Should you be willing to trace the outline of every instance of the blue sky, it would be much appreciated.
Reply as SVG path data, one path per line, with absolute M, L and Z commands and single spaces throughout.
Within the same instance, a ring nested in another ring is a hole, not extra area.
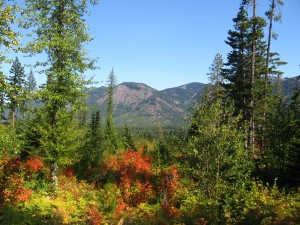
M 94 80 L 99 82 L 97 86 L 105 85 L 109 73 L 113 66 L 119 84 L 126 81 L 141 82 L 159 90 L 192 82 L 208 83 L 207 73 L 215 55 L 220 52 L 226 62 L 226 56 L 230 49 L 224 42 L 227 37 L 228 30 L 233 28 L 232 18 L 236 16 L 241 0 L 184 0 L 100 0 L 100 4 L 90 8 L 92 13 L 87 19 L 91 35 L 96 37 L 88 46 L 90 56 L 98 59 L 99 70 L 87 72 L 88 76 L 94 75 Z M 271 50 L 279 52 L 282 60 L 287 61 L 289 64 L 280 69 L 285 72 L 284 77 L 290 77 L 300 74 L 300 32 L 299 28 L 300 16 L 300 0 L 288 0 L 282 8 L 282 22 L 274 24 L 274 29 L 279 35 L 278 40 L 273 41 Z M 258 0 L 258 12 L 261 16 L 267 8 L 269 0 Z M 39 83 L 44 81 L 43 75 L 35 74 Z

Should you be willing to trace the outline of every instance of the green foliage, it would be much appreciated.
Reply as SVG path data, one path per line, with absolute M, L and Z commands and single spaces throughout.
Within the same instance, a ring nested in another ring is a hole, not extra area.
M 123 144 L 125 149 L 127 149 L 136 150 L 136 146 L 135 146 L 133 137 L 131 133 L 130 129 L 129 129 L 127 124 L 125 124 L 124 135 Z
M 0 41 L 1 47 L 10 48 L 11 48 L 19 44 L 17 38 L 18 34 L 12 28 L 12 27 L 16 20 L 15 15 L 17 8 L 15 4 L 9 4 L 8 1 L 1 1 L 0 4 Z M 5 60 L 5 56 L 3 56 L 1 51 L 0 60 L 0 64 Z
M 6 126 L 2 124 L 0 124 L 0 159 L 4 154 L 8 154 L 11 156 L 13 156 L 19 154 L 20 152 L 21 147 L 23 143 L 22 142 L 18 137 L 15 132 L 15 130 L 13 130 Z
M 83 74 L 87 69 L 94 69 L 94 60 L 87 58 L 87 53 L 84 46 L 92 39 L 87 32 L 87 28 L 84 17 L 87 12 L 88 2 L 84 0 L 78 1 L 51 1 L 51 3 L 43 1 L 24 0 L 24 6 L 22 27 L 32 29 L 31 39 L 24 49 L 24 51 L 34 55 L 45 51 L 48 57 L 47 62 L 37 62 L 36 66 L 45 66 L 44 71 L 47 76 L 47 82 L 39 92 L 38 96 L 43 104 L 36 112 L 35 124 L 30 129 L 34 129 L 38 134 L 37 139 L 39 154 L 45 156 L 45 158 L 51 165 L 53 180 L 57 180 L 57 168 L 58 164 L 68 164 L 73 163 L 77 158 L 75 154 L 76 142 L 79 138 L 76 129 L 75 117 L 78 112 L 83 108 L 84 86 L 89 83 L 85 78 Z M 94 5 L 97 1 L 90 1 Z
M 16 114 L 15 114 L 17 109 L 20 109 L 20 111 L 24 112 L 25 110 L 24 106 L 26 97 L 26 85 L 24 68 L 19 61 L 18 57 L 16 57 L 10 70 L 11 76 L 7 78 L 9 87 L 8 94 L 8 99 L 9 101 L 8 106 L 11 111 L 12 115 L 12 127 L 14 127 L 15 120 L 16 116 Z
M 109 75 L 107 83 L 108 84 L 107 93 L 107 104 L 106 123 L 106 133 L 105 131 L 106 137 L 106 141 L 108 145 L 108 149 L 111 149 L 112 153 L 115 152 L 118 147 L 118 145 L 117 134 L 114 126 L 113 117 L 113 96 L 116 85 L 116 77 L 114 74 L 113 68 Z
M 239 127 L 240 117 L 234 117 L 234 110 L 232 104 L 228 103 L 223 104 L 220 99 L 211 102 L 203 98 L 201 105 L 193 109 L 189 124 L 188 135 L 187 139 L 188 145 L 183 155 L 186 160 L 185 168 L 190 177 L 196 181 L 203 193 L 212 198 L 217 198 L 226 190 L 233 188 L 232 184 L 237 185 L 247 181 L 251 168 L 250 161 L 244 149 L 244 138 L 242 130 Z
M 299 201 L 299 190 L 294 193 L 286 194 L 278 189 L 275 183 L 272 187 L 265 186 L 260 182 L 255 182 L 253 181 L 249 188 L 245 187 L 237 192 L 230 198 L 226 198 L 227 204 L 225 211 L 226 220 L 227 220 L 229 224 L 291 224 L 297 224 L 299 220 L 299 212 L 300 208 Z

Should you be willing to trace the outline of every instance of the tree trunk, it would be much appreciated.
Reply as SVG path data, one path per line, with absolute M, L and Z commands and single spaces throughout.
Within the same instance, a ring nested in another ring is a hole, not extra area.
M 249 146 L 252 150 L 253 151 L 253 155 L 254 157 L 255 143 L 255 130 L 254 111 L 254 92 L 255 76 L 255 72 L 256 52 L 256 40 L 254 39 L 254 35 L 256 31 L 256 25 L 254 20 L 253 22 L 252 29 L 252 33 L 253 37 L 252 38 L 252 56 L 251 75 L 251 95 L 250 106 L 251 110 L 250 121 L 250 131 L 249 136 L 250 134 L 249 141 Z M 253 0 L 253 19 L 257 18 L 256 17 L 256 0 Z

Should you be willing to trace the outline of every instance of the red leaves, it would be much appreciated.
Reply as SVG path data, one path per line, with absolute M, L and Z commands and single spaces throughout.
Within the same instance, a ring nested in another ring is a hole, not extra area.
M 28 159 L 27 159 L 25 163 L 26 167 L 30 170 L 34 172 L 36 172 L 43 166 L 43 162 L 41 158 L 37 157 L 33 157 Z
M 14 157 L 10 158 L 5 155 L 0 162 L 1 167 L 0 168 L 0 199 L 3 205 L 10 204 L 16 204 L 19 202 L 23 202 L 27 200 L 30 196 L 33 191 L 29 189 L 24 187 L 25 185 L 25 178 L 29 178 L 32 173 L 40 170 L 43 165 L 43 161 L 38 157 L 32 157 L 28 159 L 23 163 L 19 157 Z
M 140 152 L 130 151 L 126 151 L 120 156 L 115 156 L 109 157 L 106 162 L 106 166 L 108 170 L 114 173 L 117 183 L 123 195 L 122 199 L 122 203 L 128 204 L 130 206 L 135 206 L 141 203 L 146 201 L 154 196 L 154 192 L 151 184 L 148 180 L 153 176 L 152 172 L 151 167 L 152 158 L 145 156 Z M 124 209 L 124 204 L 120 204 L 120 208 Z
M 119 156 L 115 155 L 109 157 L 106 161 L 107 172 L 114 175 L 115 180 L 120 190 L 122 195 L 119 200 L 119 204 L 117 208 L 117 214 L 119 214 L 129 207 L 135 207 L 139 204 L 155 198 L 158 196 L 162 197 L 161 209 L 168 218 L 178 218 L 180 213 L 179 209 L 175 207 L 175 194 L 179 187 L 179 181 L 180 177 L 176 166 L 174 165 L 164 169 L 155 174 L 151 168 L 152 159 L 149 157 L 142 154 L 144 152 L 127 151 Z
M 159 190 L 161 193 L 165 193 L 165 195 L 164 197 L 168 199 L 172 199 L 175 193 L 178 188 L 180 175 L 178 173 L 176 165 L 173 165 L 165 169 L 159 174 L 160 182 Z
M 178 217 L 180 213 L 178 208 L 174 207 L 174 196 L 179 187 L 179 178 L 180 178 L 179 174 L 175 165 L 172 165 L 161 172 L 159 176 L 160 182 L 160 184 L 158 188 L 159 192 L 163 195 L 163 199 L 164 199 L 161 204 L 162 209 L 168 217 L 172 218 L 176 218 Z
M 74 175 L 74 171 L 72 167 L 67 167 L 63 169 L 63 171 L 67 178 L 68 177 L 73 177 Z
M 104 219 L 104 217 L 100 214 L 102 213 L 98 212 L 97 208 L 94 206 L 89 206 L 87 209 L 87 213 L 89 218 L 87 222 L 87 224 L 94 225 L 98 225 L 102 224 L 102 223 Z

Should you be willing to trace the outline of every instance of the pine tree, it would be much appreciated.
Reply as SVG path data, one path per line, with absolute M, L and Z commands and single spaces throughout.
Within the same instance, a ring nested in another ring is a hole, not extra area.
M 113 152 L 117 149 L 118 145 L 117 140 L 117 136 L 113 121 L 113 96 L 116 85 L 116 77 L 114 74 L 114 70 L 112 69 L 109 75 L 107 83 L 108 88 L 107 91 L 107 104 L 106 123 L 106 138 L 108 146 Z
M 229 32 L 229 36 L 226 42 L 232 49 L 228 56 L 226 66 L 223 70 L 222 74 L 226 82 L 225 81 L 224 87 L 228 96 L 234 101 L 237 112 L 241 111 L 245 122 L 249 125 L 245 131 L 247 135 L 247 139 L 244 146 L 254 154 L 256 140 L 256 136 L 255 132 L 260 125 L 261 115 L 261 110 L 264 98 L 263 91 L 263 82 L 262 77 L 264 73 L 266 45 L 264 39 L 264 35 L 263 31 L 266 24 L 264 19 L 256 15 L 256 1 L 253 1 L 253 15 L 250 19 L 245 8 L 249 2 L 244 0 L 236 17 L 233 19 L 235 30 Z
M 124 138 L 123 142 L 125 149 L 132 150 L 136 150 L 136 149 L 132 135 L 130 129 L 129 129 L 127 124 L 125 124 L 124 134 Z
M 39 94 L 41 100 L 44 104 L 36 113 L 37 118 L 36 123 L 31 129 L 35 129 L 35 132 L 39 133 L 37 142 L 39 145 L 40 153 L 50 165 L 54 184 L 57 186 L 57 174 L 59 165 L 70 164 L 77 160 L 75 151 L 78 147 L 76 143 L 77 136 L 75 118 L 76 113 L 83 107 L 83 87 L 88 83 L 83 74 L 88 69 L 94 69 L 94 61 L 86 57 L 87 52 L 83 47 L 92 40 L 87 31 L 87 26 L 84 18 L 87 13 L 88 0 L 71 0 L 67 1 L 63 0 L 58 1 L 54 0 L 50 1 L 46 0 L 34 1 L 36 0 L 24 0 L 25 9 L 22 15 L 24 19 L 23 28 L 32 28 L 33 39 L 24 50 L 32 54 L 37 54 L 45 51 L 48 56 L 47 62 L 38 62 L 37 66 L 42 65 L 46 66 L 44 71 L 48 80 Z M 97 0 L 91 0 L 90 4 L 96 4 Z
M 26 91 L 25 86 L 26 88 L 25 73 L 24 68 L 19 61 L 18 57 L 16 57 L 10 70 L 11 76 L 8 77 L 9 89 L 10 89 L 8 95 L 9 99 L 9 103 L 8 105 L 11 111 L 12 117 L 12 126 L 14 129 L 16 114 L 18 109 L 23 108 L 24 111 L 24 109 L 23 104 L 24 106 L 26 95 Z
M 211 85 L 212 84 L 218 87 L 221 84 L 219 83 L 223 83 L 223 77 L 221 75 L 222 69 L 224 64 L 223 61 L 222 55 L 218 53 L 215 57 L 211 66 L 212 67 L 209 67 L 210 72 L 207 74 L 209 77 Z
M 265 82 L 265 88 L 267 88 L 268 81 L 269 75 L 269 66 L 272 55 L 271 50 L 271 45 L 272 37 L 276 39 L 277 37 L 278 36 L 274 33 L 273 32 L 273 22 L 276 22 L 281 21 L 281 11 L 276 12 L 276 9 L 283 5 L 283 0 L 271 0 L 271 2 L 270 9 L 265 13 L 269 21 L 268 35 L 267 48 L 266 65 Z
M 36 81 L 33 71 L 31 67 L 30 70 L 29 74 L 27 78 L 27 91 L 29 92 L 33 92 L 35 89 L 36 91 L 37 85 Z
M 26 107 L 28 112 L 28 116 L 30 119 L 31 113 L 33 110 L 33 102 L 35 90 L 37 89 L 37 85 L 34 74 L 32 68 L 30 68 L 30 71 L 28 75 L 26 85 L 27 92 Z
M 225 81 L 222 85 L 224 87 L 226 95 L 233 100 L 235 108 L 235 114 L 241 112 L 243 117 L 243 121 L 250 121 L 250 99 L 251 95 L 250 76 L 250 71 L 251 59 L 249 51 L 250 47 L 249 38 L 251 25 L 247 10 L 245 8 L 242 4 L 237 15 L 233 20 L 234 24 L 234 30 L 229 30 L 229 35 L 225 43 L 229 45 L 232 49 L 227 56 L 227 62 L 224 64 L 225 66 L 222 71 L 222 75 Z M 248 142 L 249 141 L 245 140 L 245 147 L 248 148 Z M 246 129 L 244 133 L 248 133 L 248 129 Z
M 224 65 L 222 55 L 218 53 L 215 57 L 211 66 L 209 69 L 210 72 L 206 74 L 210 77 L 209 78 L 210 82 L 206 92 L 212 98 L 216 98 L 221 97 L 221 90 L 222 92 L 221 84 L 223 83 L 222 70 Z

